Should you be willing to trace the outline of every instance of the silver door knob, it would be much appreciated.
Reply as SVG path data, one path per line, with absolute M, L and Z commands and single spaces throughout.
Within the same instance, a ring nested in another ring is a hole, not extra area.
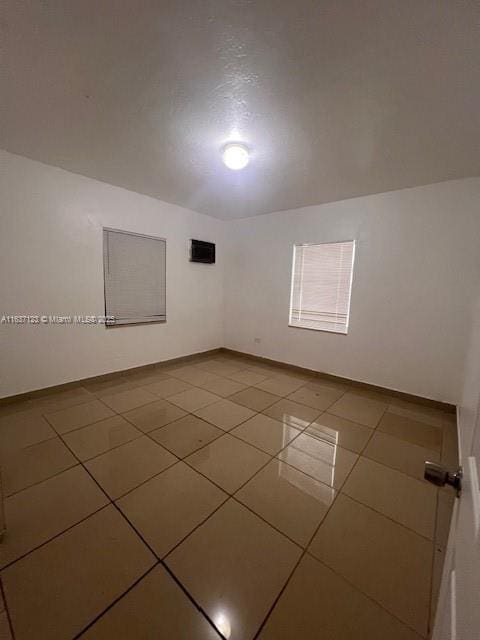
M 432 462 L 426 461 L 425 464 L 424 478 L 437 486 L 443 487 L 447 484 L 453 487 L 457 491 L 457 495 L 460 495 L 462 483 L 462 469 L 460 466 L 456 471 L 448 470 L 445 466 Z

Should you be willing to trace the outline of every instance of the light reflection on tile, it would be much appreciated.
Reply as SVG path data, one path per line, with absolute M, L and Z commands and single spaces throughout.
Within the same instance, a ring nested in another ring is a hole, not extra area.
M 265 464 L 270 460 L 268 455 L 237 438 L 226 434 L 187 457 L 185 461 L 226 491 L 230 493 L 234 492 L 249 479 Z
M 324 483 L 337 489 L 341 487 L 351 469 L 358 458 L 356 454 L 333 444 L 315 438 L 303 433 L 279 454 L 278 458 Z
M 231 636 L 232 631 L 230 619 L 227 613 L 223 610 L 219 609 L 213 616 L 212 620 L 216 628 L 222 635 L 226 640 L 228 640 Z
M 262 414 L 258 414 L 231 431 L 232 434 L 268 453 L 274 455 L 282 449 L 300 433 L 300 431 L 286 424 L 280 422 Z
M 333 444 L 337 444 L 356 453 L 360 453 L 374 432 L 370 428 L 328 413 L 323 413 L 320 417 L 315 420 L 304 432 L 320 439 L 323 439 Z
M 283 399 L 264 410 L 263 413 L 275 419 L 300 429 L 304 429 L 319 416 L 320 410 L 312 408 L 302 404 L 287 399 Z
M 256 633 L 292 567 L 292 547 L 308 549 L 258 638 L 346 640 L 367 637 L 371 640 L 420 640 L 412 627 L 423 633 L 430 581 L 427 543 L 436 550 L 431 611 L 433 615 L 454 497 L 440 490 L 436 512 L 435 541 L 432 537 L 432 506 L 422 472 L 425 459 L 456 462 L 455 417 L 442 411 L 272 365 L 257 366 L 253 360 L 211 354 L 180 363 L 94 380 L 80 387 L 0 408 L 0 457 L 6 492 L 25 490 L 7 499 L 9 521 L 18 533 L 20 523 L 35 544 L 79 520 L 83 502 L 93 502 L 88 489 L 66 480 L 74 472 L 62 469 L 75 462 L 42 416 L 54 413 L 66 443 L 82 461 L 100 455 L 86 464 L 113 498 L 121 494 L 118 504 L 135 528 L 162 558 L 179 542 L 184 551 L 178 565 L 195 592 L 195 600 L 207 604 L 209 622 L 159 566 L 134 586 L 114 576 L 131 562 L 132 548 L 115 553 L 114 564 L 101 551 L 126 535 L 124 518 L 87 515 L 88 535 L 65 547 L 60 541 L 85 524 L 78 524 L 3 571 L 7 576 L 28 563 L 28 573 L 6 597 L 21 613 L 12 612 L 17 639 L 53 635 L 72 637 L 104 611 L 84 637 L 102 639 L 158 635 L 177 639 L 219 638 L 213 624 L 227 640 L 250 640 Z M 99 418 L 101 404 L 94 398 L 105 398 L 113 410 L 128 415 L 110 417 L 85 427 L 79 425 Z M 160 434 L 171 451 L 182 457 L 211 437 L 220 436 L 181 462 L 154 441 Z M 103 543 L 94 551 L 71 554 L 71 549 L 95 544 L 94 535 Z M 34 567 L 43 550 L 54 549 L 38 568 Z M 0 637 L 5 613 L 0 596 Z M 221 506 L 227 495 L 214 482 L 234 497 Z M 376 423 L 387 402 L 388 410 Z M 119 588 L 107 591 L 114 582 Z
M 217 628 L 230 632 L 230 640 L 253 640 L 262 622 L 281 590 L 301 554 L 300 548 L 236 501 L 229 500 L 166 557 L 166 563 L 196 601 L 217 624 Z
M 80 637 L 84 640 L 220 640 L 219 636 L 205 618 L 161 565 L 157 566 L 129 591 L 92 626 Z

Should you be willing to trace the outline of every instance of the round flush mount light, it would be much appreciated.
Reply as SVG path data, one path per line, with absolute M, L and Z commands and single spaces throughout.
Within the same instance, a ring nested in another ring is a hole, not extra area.
M 245 145 L 238 143 L 231 143 L 224 146 L 222 154 L 224 163 L 229 169 L 236 170 L 241 170 L 249 163 L 249 153 L 247 148 Z

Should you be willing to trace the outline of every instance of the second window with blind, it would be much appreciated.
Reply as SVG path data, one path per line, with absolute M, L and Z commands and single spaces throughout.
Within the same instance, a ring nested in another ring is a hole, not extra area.
M 152 322 L 166 322 L 166 243 L 165 239 L 113 229 L 103 228 L 104 252 L 104 273 L 105 313 L 108 318 L 107 324 L 112 325 L 134 324 Z
M 354 240 L 341 242 L 316 244 L 299 244 L 294 246 L 289 322 L 290 326 L 346 334 L 348 330 L 355 247 Z

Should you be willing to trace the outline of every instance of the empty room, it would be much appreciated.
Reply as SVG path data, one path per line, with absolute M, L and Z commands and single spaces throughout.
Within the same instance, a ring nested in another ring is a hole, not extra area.
M 0 640 L 476 640 L 480 639 L 480 3 L 467 0 L 3 0 L 0 15 Z

